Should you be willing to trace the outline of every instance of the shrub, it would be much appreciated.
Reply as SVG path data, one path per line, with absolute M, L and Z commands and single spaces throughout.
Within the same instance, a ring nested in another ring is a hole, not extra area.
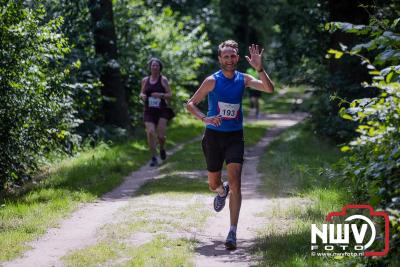
M 3 189 L 29 178 L 37 168 L 38 158 L 49 150 L 68 144 L 75 138 L 69 131 L 78 123 L 74 119 L 74 113 L 68 87 L 63 83 L 70 70 L 61 67 L 61 62 L 65 54 L 69 52 L 67 41 L 59 31 L 63 19 L 57 18 L 44 23 L 45 12 L 41 6 L 30 8 L 25 7 L 22 1 L 13 1 L 1 0 L 0 14 L 0 96 L 0 183 Z
M 365 261 L 372 266 L 381 266 L 385 265 L 400 266 L 399 256 L 400 252 L 400 161 L 400 64 L 400 44 L 399 25 L 400 17 L 394 20 L 373 18 L 369 25 L 354 25 L 346 23 L 331 23 L 329 27 L 368 37 L 368 42 L 358 44 L 349 49 L 343 47 L 342 51 L 330 50 L 330 54 L 334 54 L 336 58 L 340 58 L 343 54 L 356 55 L 362 59 L 362 63 L 369 69 L 372 79 L 372 83 L 364 83 L 364 87 L 373 88 L 379 91 L 378 96 L 369 98 L 356 99 L 349 104 L 349 108 L 340 109 L 341 116 L 345 119 L 354 121 L 358 123 L 357 131 L 360 135 L 348 144 L 342 147 L 342 151 L 349 151 L 350 155 L 344 158 L 340 164 L 343 169 L 341 173 L 342 178 L 350 185 L 355 201 L 360 202 L 368 202 L 376 208 L 386 211 L 389 215 L 391 224 L 390 237 L 390 251 L 387 257 L 369 258 Z M 371 61 L 360 54 L 366 51 L 375 51 L 376 57 Z M 379 239 L 383 240 L 382 230 Z

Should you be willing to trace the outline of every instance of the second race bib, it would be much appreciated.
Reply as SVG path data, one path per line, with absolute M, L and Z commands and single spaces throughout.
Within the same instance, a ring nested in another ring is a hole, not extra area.
M 149 97 L 148 99 L 149 107 L 154 108 L 159 108 L 160 106 L 161 99 L 159 98 L 153 97 Z
M 218 102 L 219 114 L 220 115 L 225 119 L 233 119 L 237 117 L 240 108 L 240 104 L 234 104 L 222 102 Z

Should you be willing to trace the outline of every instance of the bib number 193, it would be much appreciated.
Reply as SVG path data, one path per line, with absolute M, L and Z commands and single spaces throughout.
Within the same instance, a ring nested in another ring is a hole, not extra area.
M 221 114 L 222 118 L 228 119 L 232 119 L 237 117 L 240 106 L 240 104 L 235 104 L 222 102 L 218 102 L 218 106 L 220 111 L 219 114 L 220 116 Z
M 228 109 L 221 111 L 224 113 L 221 115 L 228 117 L 235 117 L 236 113 L 236 111 L 232 109 L 233 110 Z

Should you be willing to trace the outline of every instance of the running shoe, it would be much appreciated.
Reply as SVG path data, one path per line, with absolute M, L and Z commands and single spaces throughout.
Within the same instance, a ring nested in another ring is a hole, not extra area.
M 236 233 L 234 231 L 230 231 L 228 234 L 225 244 L 226 249 L 231 250 L 235 250 L 236 248 Z
M 228 182 L 224 182 L 223 184 L 224 192 L 225 192 L 224 196 L 220 196 L 217 192 L 217 196 L 214 199 L 214 210 L 217 212 L 221 211 L 224 208 L 227 196 L 228 196 L 229 191 L 229 187 Z
M 165 149 L 161 149 L 160 152 L 160 158 L 163 160 L 165 160 L 167 155 L 166 156 L 166 152 Z
M 157 163 L 157 158 L 156 157 L 152 157 L 150 164 L 151 167 L 153 167 L 157 166 L 158 162 Z

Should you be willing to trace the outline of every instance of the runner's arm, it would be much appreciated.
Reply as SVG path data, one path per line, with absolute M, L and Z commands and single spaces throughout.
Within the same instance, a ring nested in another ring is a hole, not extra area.
M 197 106 L 202 100 L 204 100 L 208 93 L 214 89 L 215 85 L 215 80 L 212 76 L 208 76 L 203 82 L 199 88 L 194 94 L 188 101 L 186 105 L 187 110 L 197 118 L 201 120 L 207 124 L 212 124 L 218 127 L 221 123 L 221 118 L 218 116 L 207 117 Z
M 144 94 L 145 89 L 145 85 L 147 80 L 147 77 L 146 77 L 142 79 L 141 84 L 141 91 L 139 96 L 142 100 L 146 100 L 147 97 L 145 93 Z
M 274 86 L 268 75 L 265 71 L 262 64 L 262 57 L 264 49 L 260 49 L 258 45 L 252 44 L 249 48 L 249 52 L 250 56 L 244 56 L 249 63 L 259 74 L 260 81 L 249 75 L 245 74 L 245 86 L 264 92 L 271 93 L 274 91 Z
M 272 82 L 266 72 L 262 69 L 263 70 L 259 72 L 260 78 L 262 80 L 259 80 L 251 76 L 252 75 L 245 74 L 245 86 L 248 87 L 261 91 L 269 93 L 273 93 L 274 91 L 274 86 Z

